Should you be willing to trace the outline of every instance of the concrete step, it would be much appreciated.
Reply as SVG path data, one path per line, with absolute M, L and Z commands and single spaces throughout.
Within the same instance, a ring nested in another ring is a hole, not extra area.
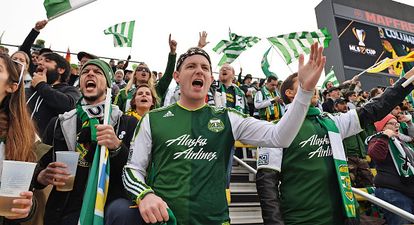
M 261 216 L 261 211 L 260 207 L 229 207 L 229 212 L 231 220 L 231 224 L 247 224 L 254 225 L 263 224 L 263 220 Z

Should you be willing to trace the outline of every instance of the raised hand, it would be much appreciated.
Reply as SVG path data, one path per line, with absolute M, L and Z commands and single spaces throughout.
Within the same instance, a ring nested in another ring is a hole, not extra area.
M 45 27 L 48 22 L 47 20 L 43 20 L 36 22 L 34 29 L 37 31 L 39 31 Z
M 318 42 L 311 45 L 311 51 L 308 62 L 304 65 L 304 56 L 300 54 L 299 60 L 298 79 L 302 88 L 305 90 L 310 91 L 314 89 L 321 75 L 322 70 L 326 62 L 326 57 L 322 55 L 323 47 L 319 47 Z
M 170 53 L 172 54 L 176 54 L 177 44 L 177 42 L 175 40 L 171 39 L 171 34 L 169 34 L 169 39 Z
M 208 43 L 209 43 L 211 42 L 207 42 L 207 32 L 205 31 L 201 31 L 203 32 L 199 32 L 199 36 L 198 47 L 201 48 L 205 47 Z

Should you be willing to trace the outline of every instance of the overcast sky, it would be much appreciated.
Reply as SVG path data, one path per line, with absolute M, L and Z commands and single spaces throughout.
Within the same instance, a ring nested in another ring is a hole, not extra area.
M 205 48 L 212 58 L 213 70 L 218 72 L 217 64 L 221 57 L 211 50 L 221 39 L 228 39 L 228 32 L 229 26 L 235 34 L 246 36 L 256 36 L 262 38 L 260 42 L 245 52 L 232 64 L 238 72 L 241 66 L 244 74 L 250 73 L 255 77 L 264 77 L 260 67 L 260 62 L 264 53 L 271 45 L 265 38 L 287 33 L 301 31 L 313 31 L 317 29 L 316 17 L 314 9 L 322 0 L 269 0 L 253 1 L 231 0 L 210 0 L 206 1 L 184 0 L 152 0 L 148 1 L 128 0 L 99 0 L 84 7 L 52 20 L 41 32 L 38 38 L 46 40 L 46 47 L 50 46 L 54 50 L 66 51 L 69 46 L 71 52 L 86 51 L 101 56 L 119 58 L 126 58 L 131 50 L 132 60 L 147 62 L 151 70 L 164 71 L 169 50 L 168 41 L 169 32 L 178 43 L 178 55 L 191 47 L 197 45 L 199 32 L 204 30 L 208 32 L 208 39 L 210 43 Z M 36 22 L 46 18 L 46 14 L 43 4 L 43 0 L 13 0 L 3 2 L 0 17 L 0 32 L 5 31 L 2 43 L 20 45 Z M 135 30 L 132 50 L 128 48 L 114 48 L 112 36 L 104 35 L 103 30 L 114 24 L 135 19 Z M 270 56 L 271 69 L 282 79 L 297 69 L 297 64 L 291 64 L 290 68 L 283 62 L 278 54 L 273 50 Z M 397 0 L 400 2 L 414 6 L 414 0 Z M 72 63 L 77 63 L 76 57 L 72 55 Z M 11 47 L 11 53 L 16 50 Z

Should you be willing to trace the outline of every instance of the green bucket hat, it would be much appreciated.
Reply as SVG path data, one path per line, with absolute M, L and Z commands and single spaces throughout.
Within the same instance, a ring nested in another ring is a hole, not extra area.
M 79 74 L 82 74 L 82 72 L 87 65 L 94 65 L 100 68 L 104 73 L 106 79 L 107 85 L 107 87 L 112 88 L 112 84 L 113 72 L 109 64 L 102 60 L 98 59 L 90 59 L 84 64 L 81 70 L 81 73 Z

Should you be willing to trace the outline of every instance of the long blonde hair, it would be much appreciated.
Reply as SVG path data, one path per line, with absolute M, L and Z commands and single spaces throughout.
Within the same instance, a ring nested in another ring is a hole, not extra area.
M 36 156 L 34 152 L 34 145 L 36 138 L 35 126 L 30 118 L 25 99 L 24 82 L 20 80 L 20 84 L 18 84 L 18 89 L 12 93 L 8 93 L 1 104 L 1 112 L 6 115 L 8 124 L 8 128 L 6 136 L 5 149 L 5 158 L 7 159 L 21 161 L 29 161 L 33 162 L 36 161 Z M 8 81 L 9 84 L 15 83 L 19 83 L 20 75 L 18 66 L 14 64 L 14 63 L 10 57 L 4 54 L 0 54 L 0 57 L 6 66 L 6 70 L 9 76 Z
M 143 66 L 149 69 L 149 77 L 146 83 L 150 89 L 153 94 L 154 92 L 153 97 L 156 97 L 154 98 L 159 99 L 158 95 L 155 89 L 154 79 L 153 81 L 152 76 L 152 75 L 151 71 L 147 65 L 148 64 L 142 63 L 140 63 L 135 69 L 132 77 L 128 82 L 125 88 L 125 93 L 127 94 L 128 92 L 132 87 L 134 84 L 137 88 L 139 84 L 137 82 L 135 74 L 138 68 L 138 67 Z

